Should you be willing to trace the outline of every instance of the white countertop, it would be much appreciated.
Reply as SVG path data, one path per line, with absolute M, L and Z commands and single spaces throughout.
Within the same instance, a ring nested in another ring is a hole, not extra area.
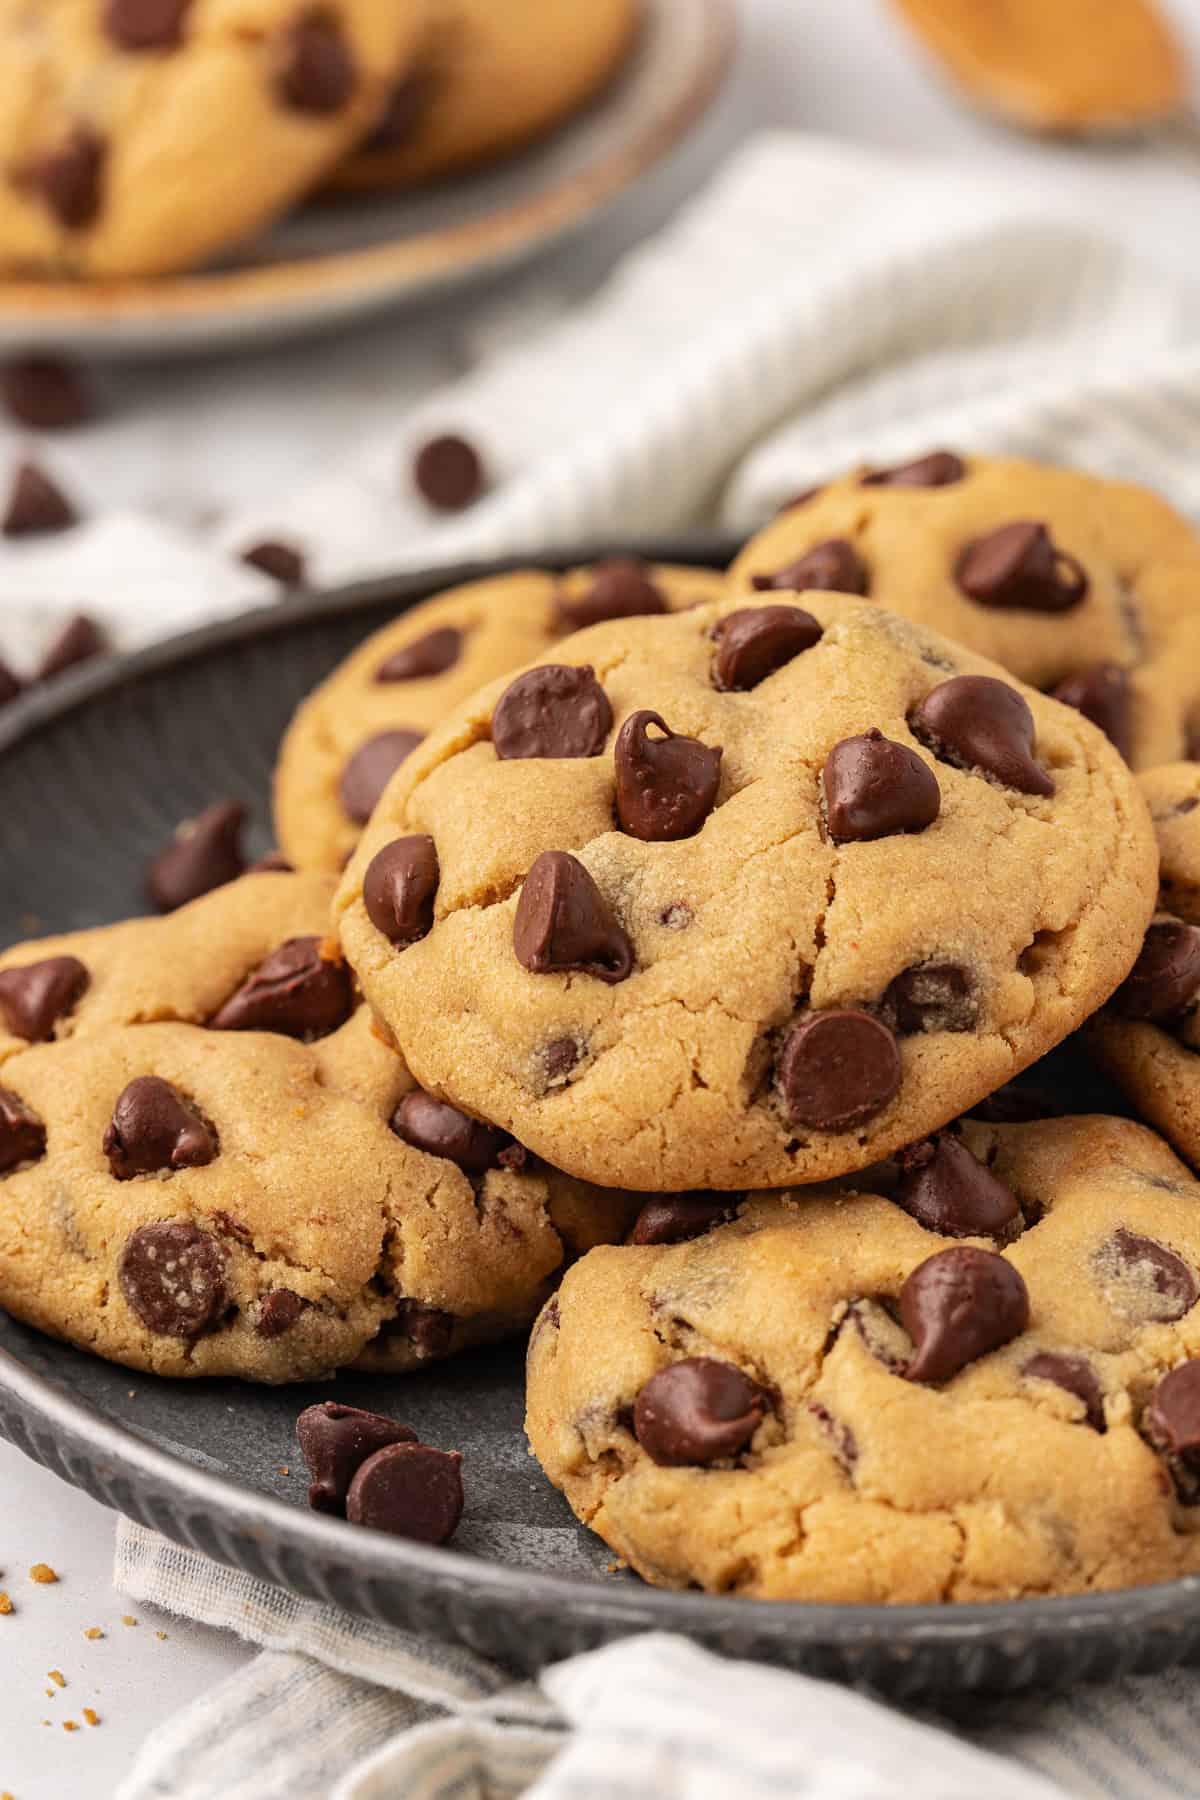
M 993 129 L 965 114 L 903 46 L 881 0 L 739 0 L 745 28 L 741 67 L 719 117 L 657 183 L 627 201 L 586 244 L 558 254 L 519 278 L 521 294 L 578 294 L 745 130 L 780 123 L 846 136 L 865 145 L 915 149 L 1010 172 L 1073 198 L 1081 214 L 1121 235 L 1163 265 L 1200 277 L 1200 155 L 1141 147 L 1080 149 L 1033 144 Z M 236 1670 L 249 1652 L 232 1640 L 130 1607 L 110 1587 L 112 1520 L 105 1511 L 0 1444 L 0 1585 L 16 1609 L 0 1622 L 0 1790 L 22 1800 L 94 1800 L 112 1794 L 146 1732 L 203 1689 Z M 275 401 L 268 417 L 241 404 L 239 363 L 143 367 L 119 374 L 119 405 L 74 444 L 62 439 L 63 470 L 76 475 L 91 507 L 154 504 L 184 522 L 299 484 L 344 438 L 348 415 L 364 430 L 457 373 L 470 349 L 473 302 L 439 306 L 434 317 L 377 323 L 317 359 L 301 345 L 271 357 Z M 1200 0 L 1173 0 L 1172 6 L 1200 64 Z M 32 1584 L 28 1568 L 48 1561 L 62 1577 L 54 1587 Z M 49 1669 L 61 1670 L 68 1685 L 47 1697 Z M 82 1723 L 85 1704 L 101 1716 L 94 1729 Z M 83 1633 L 95 1625 L 106 1635 L 90 1642 Z M 80 1731 L 63 1732 L 63 1719 L 76 1719 Z M 0 428 L 0 460 L 9 453 Z

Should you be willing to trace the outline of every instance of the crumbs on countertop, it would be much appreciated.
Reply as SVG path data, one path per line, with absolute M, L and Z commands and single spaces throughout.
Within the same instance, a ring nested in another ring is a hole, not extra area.
M 135 1616 L 128 1615 L 122 1615 L 122 1624 L 128 1627 L 135 1627 L 138 1622 Z
M 54 1682 L 57 1688 L 62 1689 L 67 1685 L 65 1678 L 61 1671 L 57 1669 L 51 1669 L 48 1673 L 48 1678 Z
M 14 1610 L 13 1604 L 7 1592 L 0 1590 L 0 1616 L 6 1616 L 12 1614 Z
M 105 1636 L 103 1629 L 97 1626 L 93 1626 L 84 1631 L 85 1638 L 92 1641 L 103 1639 Z
M 30 1579 L 39 1584 L 46 1585 L 57 1583 L 59 1578 L 55 1570 L 49 1565 L 45 1563 L 35 1563 L 29 1570 Z
M 92 1707 L 83 1707 L 83 1716 L 86 1722 L 90 1726 L 96 1726 L 101 1722 L 98 1714 Z

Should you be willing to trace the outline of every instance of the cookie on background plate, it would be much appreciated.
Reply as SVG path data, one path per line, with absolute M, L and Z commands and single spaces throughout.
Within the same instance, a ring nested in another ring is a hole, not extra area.
M 1200 1189 L 1157 1137 L 1129 1121 L 1090 1117 L 1015 1126 L 964 1125 L 911 1154 L 890 1195 L 809 1190 L 746 1197 L 736 1220 L 688 1243 L 594 1250 L 570 1272 L 534 1327 L 528 1358 L 527 1431 L 537 1460 L 583 1521 L 653 1584 L 815 1602 L 973 1602 L 1120 1588 L 1200 1572 L 1200 1307 Z
M 555 640 L 581 624 L 634 612 L 676 610 L 715 598 L 724 591 L 724 578 L 714 570 L 647 566 L 626 558 L 559 575 L 530 569 L 469 584 L 415 606 L 369 638 L 302 704 L 282 742 L 275 778 L 274 805 L 277 834 L 283 852 L 296 866 L 340 871 L 393 772 L 431 729 L 476 689 L 543 653 Z
M 995 666 L 869 602 L 820 592 L 761 606 L 730 600 L 671 617 L 640 617 L 594 626 L 468 700 L 404 765 L 378 807 L 337 896 L 340 939 L 366 993 L 425 1087 L 504 1128 L 559 1167 L 603 1184 L 663 1190 L 754 1188 L 828 1179 L 862 1168 L 968 1109 L 1067 1035 L 1109 996 L 1132 965 L 1153 908 L 1159 859 L 1138 782 L 1102 734 L 1077 712 L 1021 687 Z
M 730 571 L 733 589 L 745 593 L 820 587 L 860 593 L 921 624 L 933 627 L 1001 664 L 1029 684 L 1076 705 L 1104 729 L 1136 769 L 1183 757 L 1200 735 L 1200 539 L 1185 519 L 1149 490 L 1072 470 L 1005 459 L 963 458 L 943 450 L 892 468 L 865 468 L 799 497 L 747 545 Z
M 326 932 L 332 883 L 323 875 L 251 874 L 174 914 L 14 947 L 0 963 L 0 1304 L 15 1317 L 118 1363 L 172 1377 L 218 1375 L 275 1383 L 320 1378 L 346 1366 L 397 1373 L 525 1328 L 571 1256 L 624 1235 L 638 1200 L 591 1189 L 529 1159 L 511 1139 L 427 1098 L 376 1030 Z
M 407 67 L 424 27 L 428 0 L 99 0 L 0 0 L 0 267 L 9 273 L 113 278 L 156 275 L 189 268 L 260 230 L 302 194 L 378 120 L 398 71 Z

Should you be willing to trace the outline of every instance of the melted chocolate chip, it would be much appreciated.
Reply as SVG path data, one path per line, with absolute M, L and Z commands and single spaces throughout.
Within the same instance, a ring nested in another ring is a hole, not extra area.
M 966 465 L 960 457 L 950 451 L 938 450 L 901 465 L 867 471 L 861 478 L 860 485 L 915 488 L 933 488 L 956 484 L 965 478 L 967 472 Z
M 926 1229 L 951 1238 L 985 1236 L 1005 1243 L 1019 1235 L 1024 1221 L 1015 1195 L 953 1135 L 945 1132 L 901 1155 L 902 1176 L 890 1197 Z
M 238 802 L 216 802 L 183 827 L 165 849 L 151 862 L 146 872 L 145 890 L 150 902 L 161 912 L 168 913 L 237 878 L 246 869 L 241 839 L 247 809 Z
M 1085 1358 L 1056 1352 L 1040 1352 L 1022 1365 L 1024 1376 L 1049 1382 L 1078 1398 L 1085 1406 L 1085 1423 L 1100 1434 L 1106 1433 L 1106 1424 L 1102 1389 L 1094 1368 Z
M 262 1339 L 272 1341 L 284 1335 L 293 1328 L 308 1306 L 309 1302 L 290 1289 L 280 1288 L 268 1292 L 261 1300 L 254 1328 L 257 1336 Z
M 344 1514 L 347 1495 L 354 1473 L 366 1459 L 385 1446 L 401 1443 L 416 1444 L 416 1434 L 407 1426 L 374 1413 L 329 1401 L 305 1409 L 298 1418 L 296 1430 L 301 1449 L 313 1479 L 308 1495 L 309 1505 L 315 1510 L 337 1515 Z
M 400 1303 L 397 1313 L 384 1329 L 389 1337 L 402 1336 L 421 1361 L 447 1356 L 452 1343 L 455 1321 L 454 1315 L 443 1310 L 426 1306 L 412 1299 L 404 1299 Z
M 695 1239 L 732 1218 L 743 1195 L 703 1192 L 657 1196 L 644 1205 L 630 1233 L 629 1242 L 635 1245 L 675 1244 Z
M 1180 1497 L 1188 1504 L 1196 1504 L 1200 1497 L 1200 1361 L 1191 1358 L 1163 1377 L 1155 1387 L 1143 1419 L 1143 1429 L 1151 1444 L 1165 1456 Z
M 523 884 L 515 918 L 513 940 L 517 960 L 533 974 L 582 972 L 612 985 L 625 980 L 634 969 L 633 947 L 586 867 L 569 853 L 553 851 L 538 856 Z
M 613 724 L 613 713 L 608 698 L 590 666 L 544 665 L 526 672 L 511 683 L 496 703 L 492 721 L 492 736 L 497 756 L 502 759 L 554 758 L 591 758 L 602 753 Z
M 719 786 L 722 750 L 672 732 L 658 713 L 644 710 L 631 714 L 622 727 L 615 744 L 616 810 L 622 831 L 646 842 L 676 841 L 697 834 L 715 804 Z M 665 735 L 651 738 L 648 731 L 651 726 Z
M 765 1415 L 768 1400 L 763 1389 L 733 1365 L 701 1356 L 676 1362 L 653 1376 L 640 1391 L 634 1409 L 634 1431 L 639 1443 L 655 1463 L 664 1466 L 698 1466 L 736 1457 L 749 1444 Z
M 923 759 L 906 746 L 885 738 L 877 728 L 840 742 L 833 748 L 824 766 L 822 779 L 829 836 L 836 843 L 874 840 L 895 834 L 922 832 L 938 818 L 941 800 L 937 779 Z
M 36 679 L 43 682 L 55 679 L 69 670 L 104 653 L 106 641 L 100 629 L 92 619 L 82 613 L 71 617 L 52 640 L 37 671 Z
M 192 0 L 107 0 L 103 22 L 108 36 L 119 48 L 133 52 L 174 49 L 183 41 L 183 22 Z
M 1048 797 L 1055 793 L 1054 781 L 1033 757 L 1036 735 L 1035 720 L 1023 696 L 1007 683 L 991 677 L 972 675 L 955 677 L 934 688 L 919 705 L 910 721 L 914 735 L 941 759 L 971 771 L 978 771 L 1023 793 Z
M 809 1402 L 807 1410 L 817 1421 L 823 1434 L 829 1441 L 835 1457 L 844 1472 L 849 1475 L 858 1461 L 858 1448 L 855 1436 L 850 1427 L 837 1420 L 827 1407 L 819 1402 Z
M 741 609 L 726 616 L 717 629 L 718 646 L 713 665 L 713 685 L 720 691 L 749 691 L 820 640 L 823 628 L 810 613 L 798 607 L 777 605 Z
M 1104 662 L 1065 678 L 1052 691 L 1053 697 L 1079 711 L 1102 731 L 1126 761 L 1130 761 L 1132 746 L 1133 699 L 1128 671 L 1117 664 Z
M 973 1029 L 978 1019 L 978 998 L 970 972 L 959 965 L 951 963 L 931 963 L 912 967 L 900 973 L 889 985 L 880 1004 L 880 1016 L 893 1030 L 902 1035 L 939 1031 L 963 1032 Z
M 275 77 L 275 92 L 286 108 L 302 113 L 325 117 L 338 111 L 352 98 L 358 81 L 354 56 L 336 12 L 331 7 L 313 6 L 286 27 L 279 37 Z
M 1150 926 L 1133 969 L 1114 997 L 1112 1004 L 1124 1017 L 1140 1020 L 1166 1020 L 1183 1012 L 1200 997 L 1200 928 L 1175 920 L 1159 920 Z
M 1030 1313 L 1028 1292 L 1020 1273 L 1000 1255 L 967 1245 L 941 1251 L 920 1264 L 908 1277 L 899 1296 L 899 1315 L 915 1346 L 915 1353 L 904 1374 L 910 1381 L 938 1383 L 949 1379 L 971 1362 L 1006 1343 L 1026 1329 Z
M 0 971 L 0 1014 L 12 1034 L 34 1043 L 50 1040 L 58 1021 L 71 1013 L 90 983 L 90 972 L 80 960 L 71 956 L 58 956 Z
M 979 605 L 1058 613 L 1073 608 L 1085 598 L 1089 585 L 1087 576 L 1078 561 L 1057 547 L 1045 525 L 1034 521 L 1013 521 L 975 540 L 962 551 L 954 572 L 960 590 Z
M 76 365 L 56 357 L 44 355 L 31 355 L 11 361 L 3 371 L 2 388 L 4 402 L 10 415 L 20 424 L 38 430 L 55 430 L 77 426 L 88 420 L 94 410 L 91 387 Z
M 46 1142 L 45 1126 L 17 1095 L 8 1089 L 0 1087 L 0 1175 L 6 1174 L 23 1163 L 39 1159 L 45 1152 Z
M 302 552 L 292 545 L 279 540 L 260 540 L 241 553 L 240 561 L 264 574 L 286 589 L 298 589 L 304 587 L 306 579 L 306 563 Z
M 353 1009 L 353 987 L 349 970 L 343 962 L 324 959 L 319 937 L 292 938 L 269 954 L 225 1002 L 210 1022 L 211 1029 L 265 1031 L 308 1041 L 328 1035 L 346 1021 Z
M 76 523 L 77 515 L 73 506 L 55 482 L 36 464 L 25 460 L 15 469 L 0 530 L 7 537 L 21 537 L 48 534 L 68 529 Z
M 120 1094 L 101 1143 L 113 1176 L 118 1180 L 208 1165 L 218 1154 L 217 1134 L 169 1082 L 155 1076 L 140 1076 L 129 1083 Z
M 452 1163 L 469 1175 L 479 1176 L 500 1165 L 500 1156 L 514 1144 L 510 1135 L 469 1117 L 454 1107 L 436 1099 L 418 1088 L 403 1097 L 392 1116 L 391 1130 L 413 1148 Z
M 866 566 L 853 544 L 845 538 L 832 538 L 816 545 L 797 560 L 772 573 L 752 576 L 752 585 L 756 591 L 780 590 L 796 592 L 815 591 L 833 591 L 864 596 L 869 592 L 869 574 Z
M 127 1239 L 118 1268 L 119 1285 L 126 1302 L 148 1330 L 157 1335 L 193 1340 L 215 1329 L 226 1306 L 225 1253 L 215 1238 L 188 1221 L 160 1221 L 140 1227 Z
M 576 1039 L 565 1037 L 550 1042 L 542 1049 L 541 1058 L 547 1084 L 554 1085 L 562 1082 L 573 1072 L 582 1058 L 583 1052 Z
M 848 1131 L 876 1115 L 895 1097 L 901 1083 L 901 1062 L 895 1038 L 885 1025 L 868 1013 L 848 1008 L 809 1013 L 788 1031 L 777 1065 L 778 1082 L 788 1117 L 797 1124 L 828 1131 Z
M 88 127 L 80 125 L 73 128 L 59 146 L 23 171 L 22 184 L 39 195 L 61 228 L 70 231 L 83 230 L 95 222 L 101 211 L 106 147 L 104 140 Z
M 1114 1310 L 1138 1323 L 1175 1321 L 1191 1310 L 1200 1294 L 1200 1287 L 1192 1270 L 1179 1256 L 1158 1242 L 1120 1227 L 1095 1255 L 1094 1266 Z
M 420 834 L 395 840 L 379 851 L 368 866 L 363 883 L 363 899 L 368 916 L 377 929 L 395 945 L 406 946 L 427 935 L 434 922 L 434 902 L 441 872 L 433 837 Z
M 464 510 L 478 501 L 486 489 L 487 477 L 481 456 L 471 443 L 457 435 L 445 434 L 426 442 L 417 453 L 413 465 L 413 477 L 418 491 L 428 505 L 438 511 L 453 512 Z
M 461 659 L 464 638 L 462 631 L 452 627 L 443 627 L 432 630 L 413 642 L 397 650 L 378 666 L 375 676 L 376 683 L 394 683 L 433 677 L 448 671 Z
M 622 558 L 603 562 L 595 567 L 589 587 L 577 598 L 558 597 L 557 616 L 563 629 L 572 631 L 615 619 L 662 614 L 668 610 L 666 597 L 652 579 L 645 564 L 636 559 Z
M 346 1502 L 346 1517 L 350 1522 L 430 1545 L 444 1543 L 454 1534 L 465 1506 L 459 1452 L 444 1452 L 419 1443 L 399 1443 L 378 1450 L 359 1467 L 351 1483 Z
M 423 741 L 423 733 L 406 729 L 395 729 L 378 734 L 367 740 L 346 763 L 339 778 L 338 789 L 340 802 L 347 817 L 355 823 L 366 824 L 393 776 L 402 764 Z

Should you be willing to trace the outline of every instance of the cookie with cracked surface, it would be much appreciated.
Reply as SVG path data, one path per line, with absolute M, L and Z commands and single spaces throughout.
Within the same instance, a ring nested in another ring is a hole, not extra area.
M 1200 1189 L 1158 1137 L 1127 1121 L 1091 1116 L 1007 1127 L 967 1122 L 889 1194 L 814 1189 L 748 1196 L 732 1222 L 682 1244 L 598 1249 L 573 1268 L 534 1329 L 528 1354 L 527 1433 L 538 1461 L 581 1518 L 651 1583 L 819 1602 L 974 1602 L 1125 1587 L 1200 1572 L 1200 1411 L 1188 1395 L 1200 1382 Z M 931 1170 L 945 1206 L 936 1220 L 914 1207 L 914 1188 Z M 949 1142 L 960 1159 L 936 1172 Z
M 295 866 L 341 871 L 388 779 L 426 734 L 476 689 L 538 656 L 574 625 L 639 609 L 678 610 L 723 593 L 724 577 L 712 570 L 646 566 L 627 560 L 617 560 L 560 576 L 532 569 L 469 584 L 417 605 L 371 636 L 300 707 L 282 742 L 275 778 L 274 810 L 280 847 Z
M 191 267 L 268 224 L 311 186 L 379 118 L 398 71 L 407 66 L 425 25 L 426 0 L 185 0 L 58 0 L 31 7 L 26 0 L 0 0 L 0 265 L 10 272 L 106 278 L 155 275 Z
M 526 1328 L 567 1261 L 595 1243 L 622 1237 L 638 1202 L 626 1194 L 601 1193 L 528 1159 L 512 1139 L 422 1095 L 399 1055 L 382 1041 L 323 937 L 333 883 L 321 875 L 265 874 L 246 877 L 164 919 L 139 921 L 18 947 L 0 961 L 0 1303 L 17 1318 L 115 1361 L 169 1376 L 230 1375 L 268 1383 L 316 1379 L 345 1366 L 396 1373 Z
M 1032 685 L 1078 707 L 1110 736 L 1136 769 L 1175 761 L 1200 734 L 1200 617 L 1192 598 L 1200 581 L 1200 541 L 1191 525 L 1153 492 L 1072 470 L 1005 459 L 963 458 L 943 450 L 891 468 L 864 468 L 801 497 L 747 544 L 730 573 L 734 589 L 764 595 L 808 585 L 856 591 L 989 657 Z
M 1103 735 L 1077 712 L 1019 686 L 992 665 L 866 601 L 819 593 L 751 609 L 732 599 L 672 617 L 641 617 L 595 626 L 471 698 L 406 763 L 383 799 L 340 887 L 336 908 L 342 943 L 370 1001 L 427 1088 L 511 1131 L 538 1154 L 588 1180 L 652 1190 L 781 1186 L 849 1174 L 965 1111 L 1077 1027 L 1129 972 L 1154 904 L 1158 855 L 1138 783 Z

